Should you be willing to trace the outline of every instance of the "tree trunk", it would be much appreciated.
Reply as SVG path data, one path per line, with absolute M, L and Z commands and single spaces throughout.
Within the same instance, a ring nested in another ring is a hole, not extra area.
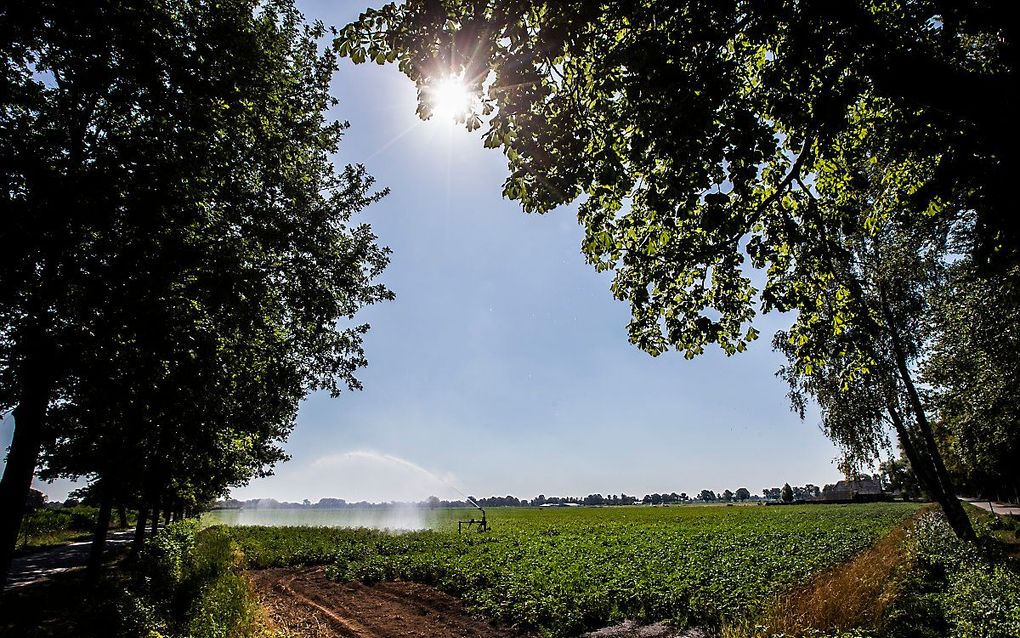
M 151 536 L 155 536 L 158 531 L 160 514 L 159 503 L 159 496 L 153 497 L 152 508 Z
M 100 485 L 101 494 L 100 505 L 98 516 L 86 569 L 87 577 L 90 582 L 97 582 L 102 564 L 102 559 L 108 532 L 112 509 L 112 494 L 104 486 Z
M 128 522 L 126 508 L 123 504 L 119 504 L 117 508 L 119 527 L 121 529 L 126 529 L 128 526 Z
M 50 393 L 50 383 L 43 372 L 29 370 L 24 376 L 24 385 L 17 407 L 13 410 L 15 428 L 7 459 L 7 464 L 0 482 L 0 588 L 6 585 L 11 562 L 25 511 L 26 504 L 43 438 L 44 421 Z
M 889 412 L 902 447 L 920 484 L 933 500 L 939 504 L 946 516 L 948 523 L 958 537 L 967 540 L 973 540 L 975 536 L 969 520 L 958 498 L 951 492 L 947 493 L 944 488 L 944 484 L 938 479 L 938 470 L 935 464 L 915 446 L 903 422 L 902 418 L 894 407 L 890 405 Z
M 942 507 L 948 522 L 957 536 L 964 540 L 972 541 L 977 538 L 969 518 L 957 495 L 952 479 L 945 466 L 926 417 L 923 412 L 915 412 L 915 419 L 923 441 L 928 449 L 935 475 L 944 497 L 939 503 Z
M 132 548 L 132 552 L 136 554 L 141 551 L 144 546 L 147 516 L 148 510 L 143 504 L 138 511 L 134 537 Z
M 922 465 L 927 465 L 927 471 L 922 474 L 915 465 L 915 472 L 925 489 L 929 491 L 942 508 L 953 531 L 960 539 L 972 541 L 977 538 L 968 517 L 956 494 L 955 487 L 941 456 L 922 402 L 911 375 L 905 351 L 888 304 L 884 288 L 880 288 L 882 309 L 891 340 L 897 371 L 906 392 L 916 426 L 915 430 L 920 440 L 915 449 L 915 454 Z M 904 441 L 906 430 L 901 421 L 902 432 L 898 431 L 903 444 L 912 443 L 914 439 L 908 435 Z M 913 466 L 915 461 L 908 456 Z
M 940 497 L 936 497 L 936 501 L 938 502 L 942 509 L 950 526 L 958 538 L 969 541 L 976 541 L 976 535 L 974 531 L 969 518 L 960 501 L 955 494 L 949 493 L 941 492 Z

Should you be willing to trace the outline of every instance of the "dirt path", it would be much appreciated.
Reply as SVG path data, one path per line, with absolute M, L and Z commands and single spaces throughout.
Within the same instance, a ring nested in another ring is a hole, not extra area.
M 468 613 L 460 600 L 430 587 L 410 582 L 389 582 L 368 586 L 358 583 L 337 583 L 326 579 L 323 567 L 270 569 L 247 572 L 259 599 L 275 626 L 291 638 L 527 638 L 524 634 L 496 627 Z M 678 630 L 665 623 L 642 625 L 630 620 L 617 625 L 584 635 L 580 638 L 709 638 L 710 634 L 700 629 Z
M 1012 505 L 993 501 L 970 499 L 963 499 L 972 505 L 1001 516 L 1020 517 L 1020 505 Z
M 391 582 L 368 586 L 358 583 L 342 584 L 327 580 L 322 567 L 298 569 L 290 568 L 252 571 L 249 575 L 259 598 L 274 624 L 288 635 L 304 638 L 476 638 L 511 638 L 519 635 L 507 630 L 497 628 L 470 615 L 458 599 L 426 586 L 407 582 Z
M 50 549 L 43 550 L 14 558 L 6 587 L 8 589 L 21 587 L 44 581 L 54 574 L 64 572 L 75 568 L 82 567 L 86 564 L 92 540 L 76 542 Z M 133 537 L 133 530 L 111 531 L 107 537 L 106 552 L 110 553 L 120 547 L 128 545 Z

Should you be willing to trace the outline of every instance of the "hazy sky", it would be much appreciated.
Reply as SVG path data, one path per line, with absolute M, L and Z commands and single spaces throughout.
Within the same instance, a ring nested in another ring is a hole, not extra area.
M 653 359 L 627 342 L 628 306 L 611 298 L 608 276 L 596 274 L 579 253 L 581 234 L 573 206 L 541 216 L 523 214 L 516 204 L 499 197 L 507 168 L 501 152 L 482 148 L 479 136 L 440 122 L 421 122 L 415 117 L 415 87 L 393 67 L 344 64 L 332 84 L 340 102 L 334 116 L 351 122 L 338 161 L 363 164 L 391 194 L 360 216 L 394 252 L 383 280 L 397 295 L 396 301 L 372 307 L 359 316 L 373 327 L 365 340 L 370 366 L 359 373 L 366 389 L 334 399 L 315 394 L 305 402 L 286 448 L 293 458 L 270 477 L 233 491 L 236 498 L 385 500 L 459 496 L 455 488 L 476 496 L 512 494 L 516 496 L 670 492 L 748 488 L 754 493 L 772 485 L 834 482 L 840 477 L 832 461 L 837 452 L 819 431 L 815 413 L 802 423 L 789 409 L 784 384 L 773 375 L 782 361 L 769 347 L 772 332 L 788 323 L 778 316 L 758 319 L 762 336 L 746 353 L 728 358 L 715 348 L 692 362 L 673 352 Z M 361 2 L 302 2 L 306 16 L 341 26 L 358 15 Z M 67 485 L 41 485 L 51 498 L 63 499 Z M 2 442 L 9 442 L 9 418 L 4 424 Z

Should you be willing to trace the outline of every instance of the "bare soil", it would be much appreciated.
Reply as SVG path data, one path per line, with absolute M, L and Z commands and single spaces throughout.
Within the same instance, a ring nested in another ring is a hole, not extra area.
M 339 583 L 327 579 L 323 567 L 277 568 L 247 572 L 260 603 L 274 628 L 294 638 L 525 638 L 525 634 L 498 627 L 468 612 L 461 600 L 425 585 L 402 581 L 381 583 L 369 586 L 357 582 Z M 680 631 L 665 623 L 643 625 L 633 621 L 626 621 L 617 625 L 586 634 L 581 638 L 709 638 L 710 634 L 699 629 Z
M 274 626 L 288 635 L 303 638 L 452 638 L 511 638 L 521 635 L 509 630 L 497 628 L 467 612 L 460 600 L 427 586 L 408 582 L 389 582 L 369 586 L 358 583 L 337 583 L 326 578 L 322 567 L 308 568 L 283 568 L 252 571 L 248 574 L 258 597 Z

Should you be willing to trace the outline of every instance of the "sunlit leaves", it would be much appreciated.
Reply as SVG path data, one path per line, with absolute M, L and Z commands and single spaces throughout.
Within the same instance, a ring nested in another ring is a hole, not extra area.
M 578 218 L 585 231 L 580 249 L 597 271 L 612 272 L 611 294 L 631 305 L 630 341 L 654 356 L 675 349 L 691 359 L 714 343 L 729 355 L 743 351 L 757 335 L 750 324 L 758 311 L 789 311 L 794 325 L 775 342 L 790 359 L 782 374 L 793 383 L 795 408 L 822 391 L 833 410 L 852 405 L 866 412 L 856 431 L 848 410 L 829 431 L 861 463 L 884 445 L 882 413 L 900 399 L 887 352 L 894 326 L 905 343 L 905 359 L 915 362 L 925 339 L 921 322 L 948 226 L 978 211 L 973 246 L 985 263 L 1004 263 L 1020 254 L 1018 236 L 1003 220 L 1013 215 L 1015 199 L 1005 161 L 1017 145 L 1001 132 L 1017 128 L 1002 96 L 1016 91 L 1004 44 L 1014 41 L 989 4 L 949 5 L 932 1 L 867 3 L 723 1 L 594 3 L 578 0 L 558 3 L 413 0 L 371 11 L 344 31 L 349 43 L 368 52 L 396 50 L 401 70 L 421 88 L 435 72 L 463 71 L 477 79 L 483 102 L 494 107 L 484 145 L 503 148 L 510 169 L 502 194 L 534 213 L 579 200 Z M 878 311 L 879 289 L 892 298 L 893 314 Z M 838 398 L 854 392 L 878 393 L 873 397 Z

